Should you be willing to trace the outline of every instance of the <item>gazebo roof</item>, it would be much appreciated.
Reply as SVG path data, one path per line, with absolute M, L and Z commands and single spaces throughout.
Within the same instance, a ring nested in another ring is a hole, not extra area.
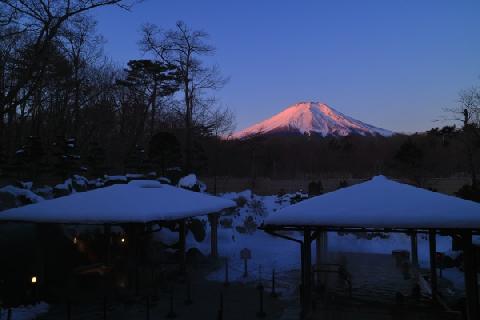
M 0 221 L 47 223 L 94 224 L 146 223 L 156 221 L 176 220 L 206 214 L 217 212 L 237 205 L 233 201 L 201 193 L 194 192 L 172 186 L 161 184 L 157 181 L 133 181 L 128 184 L 120 184 L 85 192 L 79 192 L 66 196 L 0 212 Z
M 264 223 L 264 227 L 285 226 L 312 226 L 329 228 L 404 229 L 465 229 L 480 230 L 480 204 L 390 180 L 383 176 L 377 176 L 369 181 L 312 198 L 285 208 L 269 216 Z

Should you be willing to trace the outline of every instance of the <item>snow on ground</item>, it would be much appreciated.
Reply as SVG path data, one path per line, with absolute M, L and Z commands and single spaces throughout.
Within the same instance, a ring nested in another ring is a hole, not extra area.
M 11 308 L 11 320 L 31 320 L 35 319 L 40 315 L 48 311 L 49 305 L 44 302 L 39 303 L 34 305 L 25 306 L 21 306 L 16 308 Z M 0 309 L 0 319 L 7 319 L 8 310 L 4 309 Z

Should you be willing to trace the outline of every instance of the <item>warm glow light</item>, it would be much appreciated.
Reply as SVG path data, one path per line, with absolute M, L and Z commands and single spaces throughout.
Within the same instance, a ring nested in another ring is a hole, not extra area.
M 125 243 L 125 238 L 122 237 L 121 240 L 122 243 Z
M 77 237 L 74 237 L 73 239 L 73 243 L 76 244 L 77 244 Z
M 36 276 L 32 276 L 31 281 L 32 285 L 33 284 L 37 283 L 37 277 Z

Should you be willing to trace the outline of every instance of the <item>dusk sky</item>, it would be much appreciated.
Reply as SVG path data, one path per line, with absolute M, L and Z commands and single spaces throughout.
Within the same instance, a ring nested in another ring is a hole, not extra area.
M 294 102 L 311 100 L 323 102 L 343 113 L 373 125 L 396 131 L 406 132 L 421 131 L 446 123 L 433 121 L 446 117 L 443 108 L 455 106 L 459 91 L 480 84 L 480 1 L 392 1 L 272 1 L 245 0 L 241 1 L 200 1 L 196 0 L 172 1 L 146 0 L 128 12 L 110 7 L 97 11 L 98 30 L 106 38 L 105 53 L 119 64 L 143 57 L 137 45 L 140 27 L 149 21 L 163 28 L 172 28 L 177 20 L 183 20 L 194 29 L 201 29 L 209 33 L 211 42 L 218 50 L 212 60 L 231 81 L 215 95 L 236 114 L 238 130 L 273 115 Z

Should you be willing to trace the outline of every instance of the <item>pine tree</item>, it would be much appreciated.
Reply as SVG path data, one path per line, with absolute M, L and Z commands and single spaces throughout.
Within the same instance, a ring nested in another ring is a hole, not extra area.
M 96 142 L 92 142 L 88 150 L 87 163 L 89 171 L 92 176 L 96 178 L 100 177 L 106 174 L 107 172 L 106 160 L 105 155 L 105 150 Z
M 143 147 L 139 145 L 136 145 L 131 152 L 129 152 L 126 158 L 125 167 L 127 173 L 145 173 L 147 168 L 146 162 L 145 151 Z
M 153 169 L 163 176 L 166 176 L 166 169 L 170 167 L 176 167 L 181 165 L 182 159 L 180 144 L 176 136 L 170 133 L 166 132 L 159 132 L 152 137 L 149 144 L 149 149 L 148 156 Z
M 57 136 L 56 141 L 52 144 L 53 166 L 53 171 L 64 180 L 67 179 L 75 174 L 78 174 L 81 170 L 81 164 L 80 162 L 81 158 L 78 150 L 76 138 L 72 137 L 70 138 L 66 138 L 63 136 Z

